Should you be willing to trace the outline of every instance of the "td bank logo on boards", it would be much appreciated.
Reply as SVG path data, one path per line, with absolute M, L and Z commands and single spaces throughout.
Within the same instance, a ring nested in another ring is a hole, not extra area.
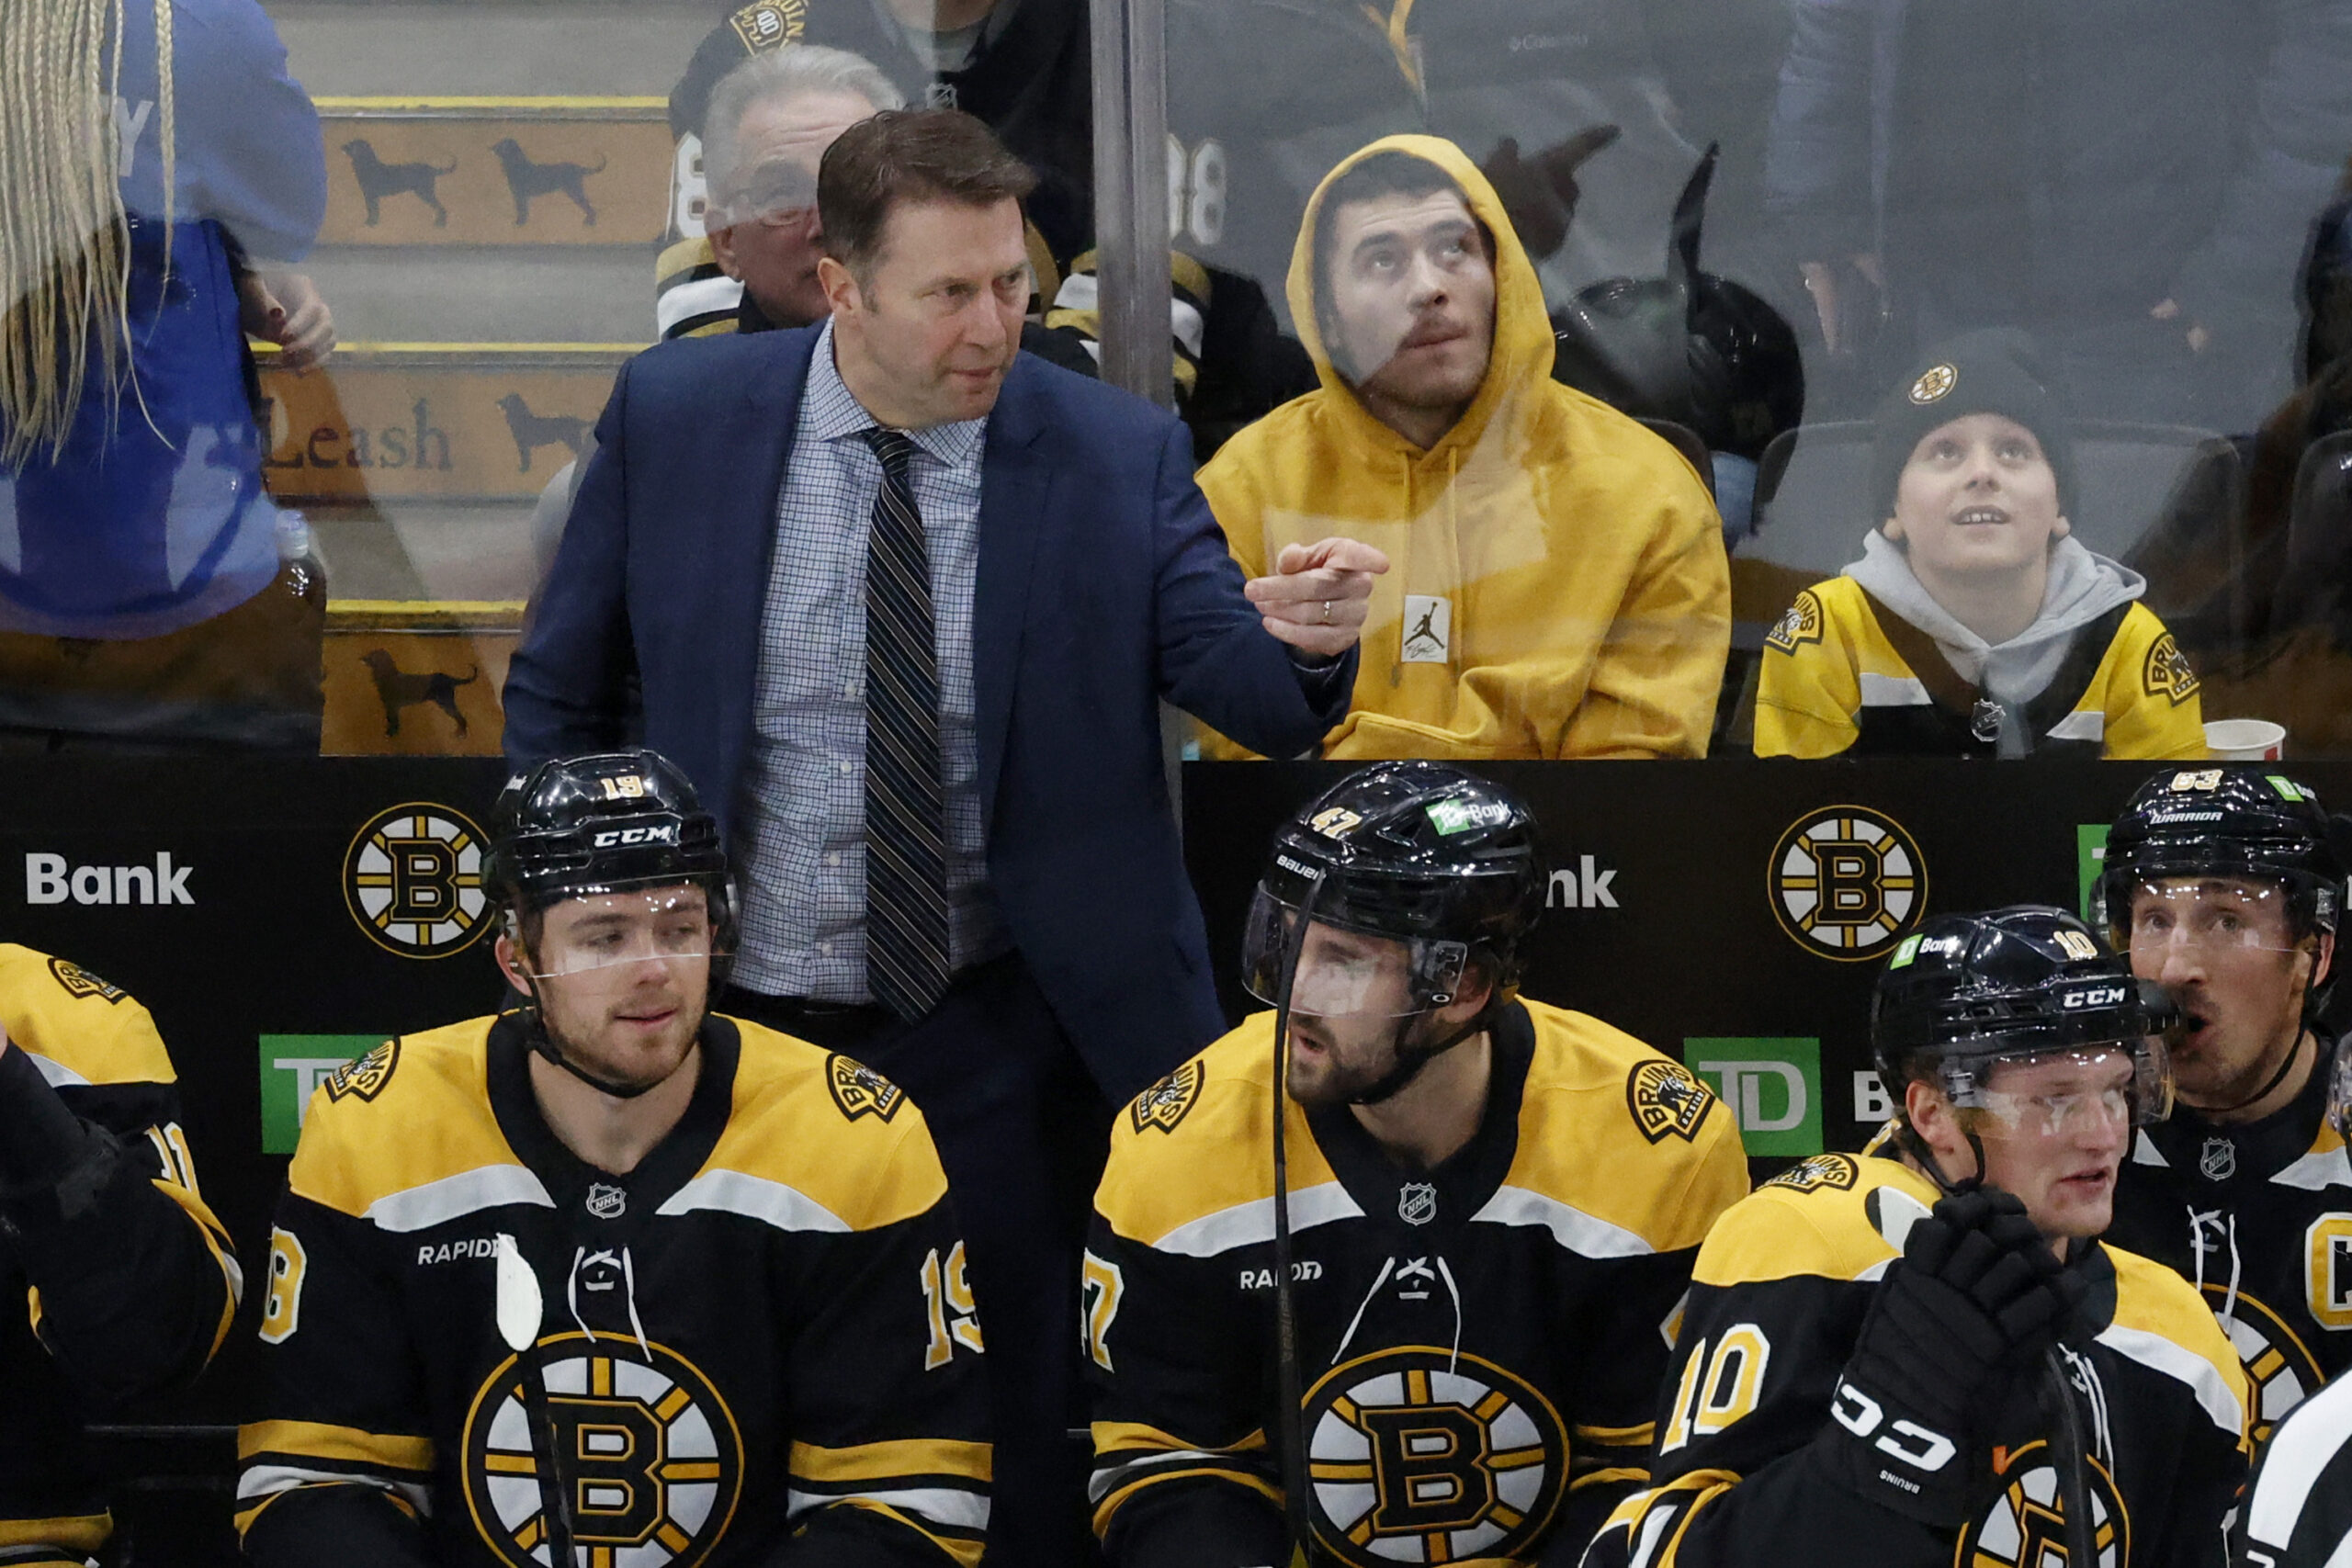
M 169 851 L 156 853 L 152 863 L 74 865 L 63 854 L 35 852 L 24 856 L 26 902 L 29 905 L 92 905 L 192 906 L 197 902 L 187 885 L 193 867 L 175 863 Z
M 346 853 L 342 874 L 346 905 L 362 930 L 380 946 L 406 957 L 424 959 L 446 957 L 467 947 L 491 928 L 492 909 L 481 880 L 486 837 L 469 818 L 447 807 L 429 803 L 408 803 L 381 812 L 359 829 Z
M 2078 913 L 2087 923 L 2093 920 L 2093 897 L 2102 872 L 2106 846 L 2110 829 L 2110 824 L 2077 824 L 2078 872 Z
M 1874 957 L 1902 934 L 1924 912 L 1928 883 L 1925 861 L 1915 840 L 1894 821 L 1866 807 L 1842 805 L 1821 808 L 1798 819 L 1782 836 L 1769 863 L 1768 878 L 1774 913 L 1788 934 L 1810 952 L 1833 960 L 1850 962 Z
M 304 1115 L 315 1090 L 328 1076 L 383 1043 L 386 1035 L 379 1034 L 266 1034 L 259 1037 L 262 1145 L 266 1154 L 292 1154 L 296 1148 Z
M 1709 1079 L 1736 1119 L 1745 1153 L 1754 1156 L 1802 1156 L 1823 1153 L 1820 1044 L 1818 1038 L 1690 1038 L 1684 1040 L 1684 1061 L 1690 1070 Z

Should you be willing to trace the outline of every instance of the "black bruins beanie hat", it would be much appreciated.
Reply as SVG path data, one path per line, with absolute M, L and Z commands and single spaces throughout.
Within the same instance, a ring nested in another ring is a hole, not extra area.
M 2016 328 L 1978 330 L 1952 339 L 1935 349 L 1883 400 L 1876 414 L 1871 479 L 1871 527 L 1892 517 L 1900 477 L 1920 440 L 1940 426 L 1973 413 L 1997 414 L 2020 423 L 2034 434 L 2054 473 L 2060 514 L 2071 517 L 2075 497 L 2075 463 L 2068 411 L 2030 336 Z

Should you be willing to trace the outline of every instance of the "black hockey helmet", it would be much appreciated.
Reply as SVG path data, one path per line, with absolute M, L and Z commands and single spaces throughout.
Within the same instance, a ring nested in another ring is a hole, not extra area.
M 2129 948 L 2134 889 L 2171 878 L 2217 877 L 2278 885 L 2286 894 L 2290 931 L 2335 931 L 2346 895 L 2346 869 L 2331 840 L 2331 821 L 2314 792 L 2270 764 L 2239 763 L 2167 771 L 2151 778 L 2135 792 L 2109 829 L 2092 912 L 2119 948 Z
M 1278 1003 L 1287 929 L 1311 902 L 1311 920 L 1344 931 L 1405 942 L 1413 951 L 1413 1010 L 1450 1003 L 1467 964 L 1476 958 L 1490 975 L 1498 1005 L 1511 995 L 1521 976 L 1521 944 L 1544 905 L 1546 873 L 1532 814 L 1520 799 L 1488 781 L 1446 764 L 1425 761 L 1376 763 L 1351 775 L 1317 797 L 1279 829 L 1254 902 L 1245 949 L 1245 985 L 1259 998 Z
M 732 907 L 728 860 L 716 819 L 701 807 L 695 789 L 681 770 L 655 750 L 638 749 L 550 759 L 508 782 L 492 810 L 492 845 L 482 877 L 493 898 L 514 919 L 572 897 L 684 884 L 704 887 L 721 951 L 731 948 Z
M 1931 1081 L 1960 1108 L 1984 1108 L 1990 1068 L 1996 1062 L 2114 1047 L 2132 1053 L 2134 1109 L 2139 1121 L 2161 1120 L 2170 1108 L 2170 1073 L 2159 1035 L 2172 1016 L 2161 988 L 2134 977 L 2128 965 L 2086 924 L 2056 907 L 2027 906 L 1933 917 L 1897 946 L 1875 982 L 1870 1026 L 1874 1061 L 1886 1091 L 1898 1098 L 1910 1081 Z

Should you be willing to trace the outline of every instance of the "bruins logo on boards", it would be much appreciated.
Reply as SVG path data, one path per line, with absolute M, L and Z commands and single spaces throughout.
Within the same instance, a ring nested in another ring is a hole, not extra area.
M 350 1096 L 364 1101 L 373 1101 L 388 1084 L 398 1064 L 400 1042 L 396 1036 L 335 1070 L 322 1081 L 331 1101 L 339 1101 Z
M 343 877 L 346 905 L 361 930 L 381 947 L 408 958 L 443 958 L 465 949 L 492 927 L 492 908 L 481 878 L 487 837 L 469 818 L 447 807 L 429 803 L 408 803 L 379 813 L 360 829 L 346 852 Z
M 2151 697 L 2164 696 L 2176 707 L 2199 691 L 2199 682 L 2171 634 L 2167 632 L 2159 637 L 2150 645 L 2143 663 L 2143 677 L 2144 694 Z
M 1962 1533 L 1953 1562 L 1973 1568 L 2040 1568 L 2066 1562 L 2065 1526 L 2059 1476 L 2046 1441 L 2038 1439 L 2011 1453 L 2001 1473 L 2002 1490 L 1984 1517 Z M 2128 1514 L 2109 1475 L 2097 1457 L 2087 1455 L 2085 1469 L 2093 1514 L 2093 1537 L 2098 1568 L 2126 1568 L 2130 1562 Z
M 1643 1135 L 1654 1145 L 1673 1134 L 1688 1142 L 1694 1138 L 1714 1100 L 1712 1089 L 1682 1065 L 1669 1060 L 1644 1061 L 1628 1078 L 1628 1106 Z
M 1150 1127 L 1171 1134 L 1196 1102 L 1202 1085 L 1202 1072 L 1198 1062 L 1188 1062 L 1144 1090 L 1131 1104 L 1132 1123 L 1138 1134 Z
M 742 1440 L 730 1412 L 704 1375 L 680 1355 L 656 1343 L 649 1365 L 631 1340 L 625 1354 L 609 1354 L 582 1333 L 569 1331 L 539 1341 L 559 1465 L 571 1494 L 574 1539 L 585 1562 L 638 1564 L 642 1568 L 694 1568 L 719 1543 L 739 1501 L 743 1475 Z M 540 1490 L 515 1360 L 510 1356 L 485 1381 L 468 1414 L 462 1439 L 467 1504 L 481 1538 L 509 1568 L 544 1568 L 547 1555 Z
M 1853 1156 L 1838 1153 L 1824 1153 L 1804 1157 L 1764 1185 L 1790 1189 L 1802 1193 L 1826 1190 L 1849 1190 L 1854 1187 L 1859 1176 L 1859 1168 Z
M 904 1101 L 904 1091 L 878 1072 L 837 1053 L 828 1058 L 827 1083 L 836 1103 L 846 1118 L 853 1122 L 870 1113 L 887 1123 Z
M 1766 645 L 1785 653 L 1793 653 L 1800 644 L 1821 642 L 1823 636 L 1824 617 L 1818 598 L 1809 589 L 1801 592 L 1766 637 Z
M 1772 852 L 1767 874 L 1774 911 L 1785 931 L 1803 947 L 1823 957 L 1848 962 L 1872 958 L 1901 936 L 1925 909 L 1928 881 L 1924 858 L 1911 836 L 1891 819 L 1868 808 L 1840 804 L 1809 813 L 1791 826 Z
M 62 958 L 52 957 L 49 960 L 49 968 L 61 987 L 78 999 L 96 997 L 111 1004 L 123 1000 L 128 994 L 110 983 Z
M 2269 1306 L 2241 1290 L 2231 1303 L 2226 1284 L 2208 1281 L 2202 1292 L 2218 1317 L 2226 1303 L 2232 1314 L 2224 1327 L 2255 1390 L 2255 1435 L 2257 1444 L 2267 1441 L 2275 1424 L 2321 1386 L 2324 1378 L 2313 1357 L 2292 1328 Z
M 1568 1450 L 1565 1427 L 1553 1405 L 1531 1385 L 1484 1359 L 1430 1347 L 1407 1347 L 1360 1357 L 1327 1372 L 1306 1396 L 1304 1414 L 1315 1533 L 1325 1549 L 1351 1568 L 1526 1558 L 1565 1495 Z

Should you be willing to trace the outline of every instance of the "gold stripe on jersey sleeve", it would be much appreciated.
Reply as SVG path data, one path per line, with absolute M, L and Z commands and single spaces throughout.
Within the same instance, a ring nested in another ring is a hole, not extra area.
M 1177 1480 L 1208 1478 L 1238 1484 L 1263 1496 L 1278 1509 L 1284 1506 L 1280 1487 L 1261 1477 L 1242 1469 L 1204 1463 L 1180 1467 L 1157 1468 L 1117 1483 L 1107 1493 L 1091 1516 L 1091 1528 L 1099 1540 L 1105 1537 L 1117 1510 L 1137 1494 L 1152 1486 Z
M 113 1522 L 109 1512 L 94 1515 L 34 1518 L 0 1518 L 0 1549 L 37 1546 L 45 1546 L 93 1555 L 102 1548 L 112 1533 Z M 80 1568 L 79 1559 L 67 1559 L 74 1563 L 74 1568 Z
M 241 1462 L 272 1453 L 368 1465 L 418 1475 L 429 1475 L 435 1464 L 435 1445 L 430 1438 L 373 1433 L 353 1427 L 286 1419 L 272 1419 L 244 1424 L 239 1428 L 238 1448 Z
M 178 1181 L 151 1177 L 153 1185 L 182 1208 L 196 1224 L 205 1245 L 223 1275 L 223 1308 L 205 1359 L 208 1363 L 224 1344 L 242 1297 L 243 1275 L 234 1257 L 227 1232 L 198 1194 Z
M 1865 1158 L 1852 1162 L 1857 1168 L 1851 1187 L 1825 1184 L 1807 1190 L 1768 1184 L 1726 1212 L 1700 1250 L 1693 1282 L 1719 1287 L 1812 1276 L 1843 1282 L 1857 1280 L 1897 1254 L 1871 1223 L 1868 1206 L 1871 1193 L 1888 1188 L 1900 1196 L 1894 1201 L 1916 1202 L 1922 1212 L 1931 1208 L 1940 1196 L 1927 1178 L 1891 1159 Z
M 1569 1482 L 1567 1490 L 1572 1493 L 1592 1486 L 1627 1482 L 1645 1483 L 1649 1479 L 1649 1472 L 1646 1469 L 1635 1467 L 1613 1467 L 1585 1472 L 1573 1477 Z
M 1572 1441 L 1605 1446 L 1646 1448 L 1655 1440 L 1656 1424 L 1652 1422 L 1634 1427 L 1614 1427 L 1578 1425 L 1572 1427 Z
M 927 1475 L 960 1476 L 984 1483 L 992 1479 L 992 1449 L 990 1443 L 946 1439 L 911 1438 L 884 1441 L 831 1449 L 795 1441 L 789 1450 L 788 1469 L 793 1476 L 821 1484 L 882 1480 Z
M 1666 1508 L 1678 1516 L 1662 1550 L 1648 1554 L 1645 1568 L 1674 1568 L 1679 1548 L 1694 1516 L 1742 1479 L 1731 1471 L 1711 1469 L 1690 1472 L 1657 1487 L 1629 1495 L 1611 1512 L 1583 1561 L 1599 1568 L 1622 1568 L 1630 1560 L 1632 1543 L 1645 1534 L 1645 1524 L 1653 1512 Z
M 888 1504 L 866 1498 L 851 1496 L 824 1506 L 864 1509 L 892 1520 L 921 1535 L 963 1568 L 976 1568 L 985 1546 L 985 1535 L 976 1534 L 971 1536 L 945 1533 L 922 1518 Z
M 372 1485 L 357 1478 L 348 1481 L 319 1479 L 272 1491 L 240 1505 L 232 1514 L 232 1525 L 241 1540 L 264 1511 L 285 1497 L 330 1486 L 356 1486 L 366 1494 L 380 1497 L 411 1519 L 422 1517 L 417 1505 L 398 1490 Z
M 1243 1452 L 1265 1450 L 1268 1440 L 1263 1429 L 1254 1431 L 1233 1444 L 1209 1445 L 1180 1438 L 1159 1428 L 1138 1423 L 1095 1421 L 1091 1428 L 1094 1450 L 1099 1454 L 1136 1449 L 1175 1450 L 1208 1450 Z
M 28 947 L 0 943 L 0 1021 L 11 1042 L 95 1087 L 176 1081 L 170 1057 L 148 1010 L 131 997 L 72 965 Z M 60 972 L 80 977 L 71 988 Z
M 1271 1190 L 1269 1103 L 1272 1090 L 1272 1012 L 1254 1013 L 1178 1070 L 1197 1075 L 1198 1085 L 1180 1111 L 1168 1098 L 1174 1076 L 1119 1110 L 1095 1206 L 1118 1235 L 1152 1246 L 1193 1222 L 1268 1201 Z M 1285 1106 L 1285 1133 L 1293 1193 L 1336 1181 L 1298 1106 Z
M 843 1061 L 859 1095 L 837 1097 L 830 1077 L 835 1054 L 788 1035 L 741 1020 L 732 1020 L 741 1037 L 730 1118 L 702 1172 L 732 1171 L 790 1188 L 855 1230 L 877 1228 L 921 1215 L 947 1193 L 945 1179 L 922 1112 L 877 1075 Z

